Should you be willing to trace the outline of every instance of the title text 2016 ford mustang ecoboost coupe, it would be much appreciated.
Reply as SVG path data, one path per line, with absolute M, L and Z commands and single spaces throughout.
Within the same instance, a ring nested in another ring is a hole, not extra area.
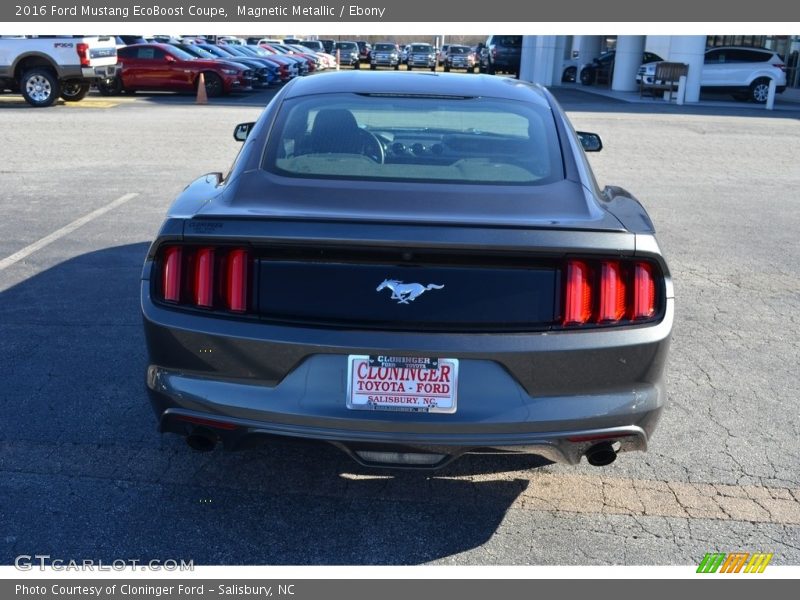
M 665 402 L 663 375 L 673 320 L 673 288 L 649 218 L 640 204 L 620 187 L 598 188 L 584 153 L 602 148 L 597 134 L 576 133 L 547 89 L 511 79 L 462 75 L 340 72 L 294 81 L 279 92 L 256 123 L 239 124 L 234 135 L 245 143 L 228 176 L 206 175 L 188 186 L 172 207 L 147 257 L 140 291 L 149 357 L 146 385 L 162 431 L 182 434 L 194 449 L 209 450 L 219 442 L 232 449 L 277 436 L 330 442 L 364 465 L 436 468 L 467 452 L 527 452 L 565 463 L 611 464 L 619 451 L 645 450 Z

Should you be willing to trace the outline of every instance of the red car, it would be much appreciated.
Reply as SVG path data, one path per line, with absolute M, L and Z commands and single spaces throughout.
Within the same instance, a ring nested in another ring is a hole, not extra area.
M 151 43 L 153 44 L 137 44 L 118 49 L 117 55 L 122 67 L 121 75 L 110 89 L 104 91 L 111 93 L 124 91 L 147 90 L 164 90 L 180 92 L 192 92 L 196 90 L 200 73 L 204 75 L 205 89 L 210 98 L 236 91 L 251 89 L 252 72 L 237 64 L 193 57 L 179 48 L 165 44 Z

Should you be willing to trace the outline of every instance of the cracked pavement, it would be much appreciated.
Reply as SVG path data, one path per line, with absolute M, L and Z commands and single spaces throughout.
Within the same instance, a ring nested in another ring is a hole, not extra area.
M 331 448 L 282 444 L 236 453 L 195 454 L 174 436 L 159 437 L 143 388 L 144 345 L 138 311 L 138 283 L 143 256 L 171 198 L 200 173 L 226 170 L 239 147 L 230 137 L 234 124 L 258 117 L 258 105 L 196 106 L 185 99 L 142 96 L 111 109 L 64 110 L 0 109 L 0 130 L 4 131 L 0 232 L 0 260 L 125 193 L 139 196 L 0 272 L 0 563 L 11 564 L 17 554 L 49 553 L 65 559 L 182 558 L 201 564 L 696 564 L 706 552 L 773 551 L 773 564 L 800 564 L 800 374 L 800 195 L 799 114 L 768 115 L 752 106 L 681 112 L 660 104 L 627 106 L 569 90 L 558 93 L 576 128 L 601 134 L 605 150 L 589 157 L 599 182 L 624 186 L 643 202 L 653 219 L 676 286 L 676 321 L 668 370 L 669 403 L 647 453 L 626 454 L 604 469 L 547 464 L 535 457 L 467 456 L 433 476 L 364 470 Z

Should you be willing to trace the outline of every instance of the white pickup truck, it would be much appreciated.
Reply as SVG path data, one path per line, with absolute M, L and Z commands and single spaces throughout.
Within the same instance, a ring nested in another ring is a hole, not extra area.
M 34 107 L 45 107 L 54 104 L 59 97 L 68 102 L 84 99 L 94 81 L 111 81 L 121 67 L 117 63 L 116 43 L 113 37 L 39 36 L 22 38 L 0 37 L 0 93 L 4 90 L 19 91 L 27 102 Z

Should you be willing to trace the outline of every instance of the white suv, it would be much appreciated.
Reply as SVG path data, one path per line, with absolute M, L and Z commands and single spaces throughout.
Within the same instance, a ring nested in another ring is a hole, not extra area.
M 745 47 L 716 47 L 707 50 L 701 75 L 701 91 L 729 93 L 738 99 L 766 103 L 770 81 L 775 80 L 777 93 L 782 93 L 786 87 L 785 63 L 780 56 L 771 50 Z M 636 79 L 637 83 L 644 79 L 646 85 L 652 83 L 657 63 L 641 64 Z

